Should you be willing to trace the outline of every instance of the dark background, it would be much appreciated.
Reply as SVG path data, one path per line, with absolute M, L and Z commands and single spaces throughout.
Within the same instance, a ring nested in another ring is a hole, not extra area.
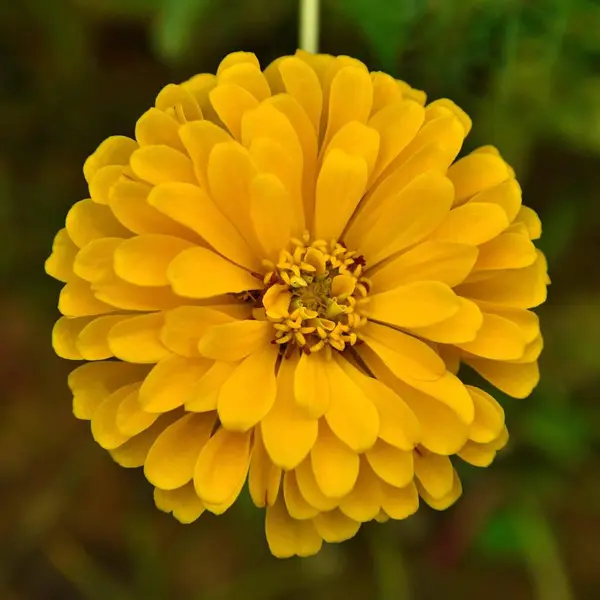
M 465 494 L 455 507 L 439 515 L 426 507 L 406 522 L 366 525 L 352 542 L 326 547 L 316 558 L 279 561 L 269 555 L 263 533 L 263 514 L 243 499 L 223 517 L 206 516 L 186 527 L 153 508 L 152 491 L 140 472 L 121 469 L 92 441 L 88 424 L 73 419 L 65 378 L 72 365 L 55 357 L 49 344 L 59 285 L 43 274 L 43 262 L 70 206 L 86 194 L 81 168 L 84 160 L 108 134 L 132 135 L 135 122 L 164 84 L 215 69 L 225 53 L 241 49 L 256 52 L 264 68 L 277 55 L 293 53 L 297 43 L 297 4 L 289 0 L 0 0 L 0 383 L 0 600 L 28 600 L 375 599 L 597 600 L 600 596 L 600 396 L 600 280 L 597 254 L 600 247 L 600 2 L 587 0 L 324 0 L 321 51 L 355 56 L 428 92 L 430 100 L 447 95 L 469 112 L 475 124 L 467 146 L 495 143 L 516 169 L 524 190 L 524 202 L 539 212 L 545 228 L 540 245 L 547 254 L 553 283 L 547 304 L 539 310 L 547 346 L 542 356 L 542 382 L 529 400 L 503 399 L 512 441 L 490 469 L 462 468 Z

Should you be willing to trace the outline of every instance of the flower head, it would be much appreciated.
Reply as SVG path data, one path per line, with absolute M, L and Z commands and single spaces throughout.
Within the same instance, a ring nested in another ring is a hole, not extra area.
M 83 165 L 90 196 L 71 207 L 45 269 L 64 284 L 58 304 L 62 315 L 53 331 L 54 349 L 63 358 L 87 361 L 70 375 L 75 417 L 91 421 L 92 437 L 124 467 L 142 467 L 155 492 L 155 505 L 187 524 L 206 510 L 220 515 L 233 504 L 247 481 L 253 503 L 266 509 L 266 538 L 275 556 L 310 555 L 327 543 L 352 538 L 364 521 L 406 518 L 417 510 L 421 499 L 437 510 L 450 506 L 462 492 L 453 464 L 454 457 L 486 467 L 507 440 L 503 409 L 492 396 L 458 378 L 459 364 L 467 365 L 509 396 L 527 397 L 539 379 L 537 360 L 543 345 L 537 317 L 530 309 L 545 301 L 547 280 L 545 259 L 532 243 L 541 233 L 536 213 L 521 205 L 521 192 L 512 170 L 493 147 L 483 147 L 455 161 L 471 125 L 469 117 L 449 99 L 426 104 L 424 94 L 351 58 L 299 53 L 278 59 L 262 72 L 254 55 L 240 52 L 226 56 L 215 75 L 201 74 L 180 85 L 167 85 L 135 126 L 135 139 L 117 136 L 105 140 Z

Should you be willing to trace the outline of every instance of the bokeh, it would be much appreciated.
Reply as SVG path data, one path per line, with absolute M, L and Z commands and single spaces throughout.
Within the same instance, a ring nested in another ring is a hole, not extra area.
M 278 55 L 293 53 L 297 45 L 298 6 L 289 0 L 0 0 L 0 570 L 0 600 L 263 600 L 328 599 L 436 600 L 440 599 L 593 600 L 600 598 L 600 341 L 600 3 L 593 0 L 347 0 L 323 1 L 321 51 L 349 54 L 427 91 L 430 98 L 451 97 L 473 117 L 474 127 L 466 148 L 493 143 L 516 169 L 526 202 L 540 214 L 544 228 L 540 245 L 548 256 L 552 281 L 549 300 L 540 310 L 546 345 L 541 364 L 542 382 L 527 401 L 502 398 L 512 440 L 489 470 L 461 466 L 465 492 L 456 506 L 441 514 L 425 507 L 406 522 L 366 525 L 352 542 L 326 547 L 316 558 L 279 561 L 269 555 L 263 531 L 263 514 L 244 499 L 222 517 L 205 516 L 186 527 L 153 507 L 152 490 L 139 471 L 120 468 L 91 439 L 88 423 L 74 419 L 65 377 L 73 365 L 55 357 L 49 345 L 59 286 L 43 273 L 43 262 L 71 204 L 87 196 L 81 166 L 97 144 L 110 134 L 132 135 L 134 123 L 165 83 L 181 81 L 198 72 L 214 71 L 224 54 L 241 49 L 255 52 L 264 66 Z

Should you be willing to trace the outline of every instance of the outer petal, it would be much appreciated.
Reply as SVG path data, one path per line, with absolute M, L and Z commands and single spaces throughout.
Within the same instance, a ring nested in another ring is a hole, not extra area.
M 262 288 L 262 282 L 248 272 L 233 264 L 206 248 L 195 247 L 184 251 L 175 258 L 170 264 L 167 271 L 167 276 L 175 292 L 182 296 L 194 298 L 206 298 L 227 293 L 239 293 L 244 291 Z
M 220 388 L 217 403 L 219 419 L 225 428 L 232 431 L 247 431 L 261 421 L 269 412 L 275 402 L 277 391 L 277 386 L 275 372 L 275 364 L 278 354 L 276 349 L 269 344 L 265 344 L 247 357 L 239 364 Z
M 250 432 L 242 433 L 228 431 L 221 427 L 208 441 L 201 451 L 196 464 L 194 474 L 194 486 L 199 497 L 207 504 L 220 505 L 232 503 L 239 493 L 245 481 L 249 469 L 251 436 Z
M 295 403 L 293 386 L 294 376 L 294 371 L 297 365 L 296 361 L 289 359 L 281 363 L 277 377 L 277 395 L 274 406 L 261 423 L 261 429 L 264 443 L 268 453 L 274 463 L 284 469 L 289 470 L 295 468 L 307 455 L 317 440 L 318 428 L 318 421 L 310 416 L 300 407 Z
M 170 490 L 178 488 L 188 483 L 192 480 L 196 463 L 201 450 L 207 442 L 217 417 L 213 413 L 188 414 L 171 425 L 159 436 L 151 447 L 145 462 L 144 473 L 147 479 L 155 486 L 165 490 Z
M 311 520 L 300 521 L 291 518 L 288 513 L 283 500 L 280 498 L 274 505 L 267 508 L 265 530 L 270 551 L 276 558 L 286 558 L 296 555 L 305 557 L 317 554 L 322 545 L 322 540 Z

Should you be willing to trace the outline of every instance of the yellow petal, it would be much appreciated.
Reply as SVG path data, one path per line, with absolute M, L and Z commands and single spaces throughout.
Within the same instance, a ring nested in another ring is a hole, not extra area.
M 474 416 L 474 406 L 466 388 L 459 378 L 446 370 L 443 376 L 434 381 L 425 381 L 411 377 L 405 377 L 405 383 L 445 404 L 454 411 L 463 422 L 469 425 L 473 422 Z
M 203 118 L 201 109 L 193 95 L 181 85 L 171 84 L 167 84 L 159 93 L 156 99 L 155 105 L 157 109 L 168 112 L 174 108 L 179 108 L 184 121 L 190 121 Z
M 255 505 L 260 508 L 273 505 L 278 497 L 282 472 L 281 468 L 273 464 L 268 455 L 263 443 L 260 428 L 254 429 L 254 441 L 248 477 L 248 484 L 250 495 Z
M 287 93 L 293 97 L 305 111 L 313 127 L 315 134 L 319 134 L 319 129 L 323 100 L 323 96 L 320 84 L 318 78 L 313 70 L 303 61 L 296 57 L 287 57 L 279 63 L 278 68 L 280 74 Z
M 91 430 L 94 440 L 102 447 L 107 450 L 116 448 L 126 442 L 130 438 L 118 430 L 116 423 L 116 415 L 120 404 L 129 394 L 135 386 L 135 384 L 130 384 L 119 388 L 103 400 L 94 412 L 91 421 Z
M 270 139 L 256 138 L 251 145 L 251 152 L 262 170 L 273 173 L 278 176 L 291 193 L 295 207 L 303 208 L 304 220 L 297 222 L 294 234 L 301 234 L 300 228 L 304 222 L 304 227 L 311 227 L 314 210 L 314 197 L 316 181 L 317 155 L 318 140 L 309 118 L 300 105 L 294 98 L 286 94 L 280 94 L 271 98 L 268 102 L 287 117 L 298 137 L 303 153 L 303 165 L 298 164 L 294 165 L 291 159 L 283 152 L 279 152 L 280 159 L 277 163 L 285 159 L 290 164 L 286 171 L 287 177 L 282 175 L 281 170 L 272 170 L 256 156 L 256 146 L 267 143 L 272 148 L 281 145 Z M 299 167 L 303 166 L 303 170 Z
M 362 355 L 371 370 L 397 393 L 405 402 L 417 418 L 420 426 L 420 444 L 429 450 L 439 454 L 450 455 L 458 451 L 467 440 L 469 425 L 460 419 L 455 411 L 431 396 L 405 384 L 396 378 L 390 378 L 390 374 L 380 362 L 372 360 L 372 355 L 364 353 Z
M 235 65 L 242 64 L 251 64 L 260 69 L 260 64 L 255 54 L 250 52 L 237 51 L 230 53 L 223 58 L 220 63 L 217 70 L 217 75 L 221 74 L 225 70 Z
M 472 153 L 457 161 L 448 169 L 448 176 L 454 185 L 456 198 L 455 203 L 459 203 L 482 191 L 495 186 L 507 180 L 511 175 L 507 164 L 498 156 L 486 153 Z
M 216 86 L 216 76 L 213 74 L 203 73 L 195 76 L 180 85 L 181 87 L 188 91 L 196 101 L 202 112 L 204 119 L 220 124 L 220 120 L 217 115 L 210 101 L 209 97 L 210 91 Z
M 311 451 L 311 463 L 317 484 L 324 495 L 330 498 L 341 498 L 347 495 L 353 488 L 359 474 L 359 456 L 333 433 L 322 418 L 319 422 L 319 431 L 317 440 Z
M 453 287 L 464 281 L 471 271 L 477 259 L 478 252 L 476 248 L 470 245 L 447 242 L 425 241 L 383 264 L 372 273 L 368 270 L 368 276 L 373 284 L 373 291 L 383 291 L 395 288 L 399 285 L 419 281 L 438 281 Z
M 513 222 L 517 216 L 521 208 L 522 194 L 519 183 L 513 178 L 512 178 L 500 184 L 480 192 L 474 196 L 471 201 L 478 203 L 491 203 L 500 206 L 505 212 L 509 222 Z
M 381 139 L 379 153 L 374 171 L 371 174 L 371 181 L 375 181 L 402 151 L 413 140 L 423 123 L 425 112 L 423 108 L 413 101 L 400 100 L 381 109 L 369 120 L 368 125 L 379 133 Z
M 268 346 L 273 334 L 272 324 L 268 321 L 238 320 L 210 327 L 200 340 L 198 348 L 201 355 L 215 360 L 238 361 L 263 348 Z
M 495 360 L 516 360 L 523 356 L 526 346 L 526 340 L 520 329 L 511 321 L 500 316 L 483 312 L 483 324 L 474 340 L 466 343 L 458 344 L 460 348 L 471 354 Z
M 228 67 L 219 69 L 217 73 L 217 81 L 219 85 L 226 84 L 233 84 L 238 85 L 246 90 L 259 101 L 265 100 L 271 94 L 269 86 L 266 79 L 259 66 L 252 63 L 246 62 L 234 64 Z
M 114 255 L 117 249 L 124 240 L 120 238 L 99 238 L 92 241 L 77 253 L 73 266 L 74 273 L 79 277 L 93 283 L 107 279 L 113 276 L 113 269 Z
M 123 165 L 108 165 L 98 170 L 92 179 L 89 184 L 89 191 L 91 199 L 95 202 L 104 205 L 108 205 L 110 200 L 111 189 L 122 177 L 124 170 Z
M 442 107 L 447 109 L 451 111 L 453 115 L 457 117 L 463 126 L 465 131 L 465 137 L 469 134 L 472 126 L 472 122 L 469 116 L 457 105 L 452 101 L 446 98 L 442 98 L 431 102 L 428 106 L 428 108 L 437 107 Z
M 317 419 L 324 415 L 328 410 L 330 406 L 330 393 L 325 371 L 325 363 L 326 359 L 321 353 L 317 353 L 309 355 L 302 353 L 295 371 L 294 380 L 294 395 L 296 403 L 305 411 L 309 417 Z
M 451 461 L 448 457 L 426 452 L 415 451 L 414 456 L 414 463 L 415 473 L 422 487 L 434 498 L 442 498 L 452 491 L 454 476 L 454 472 Z
M 286 247 L 292 234 L 293 215 L 291 198 L 281 182 L 276 176 L 267 174 L 260 174 L 252 180 L 250 187 L 250 197 L 251 201 L 250 214 L 256 236 L 264 252 L 264 257 L 276 260 L 281 249 Z
M 401 488 L 406 486 L 412 481 L 414 473 L 414 467 L 413 452 L 399 449 L 379 439 L 373 447 L 366 453 L 366 457 L 371 467 L 378 477 L 385 482 L 395 487 Z
M 110 349 L 114 356 L 128 362 L 141 363 L 154 363 L 171 355 L 170 351 L 160 342 L 160 332 L 165 319 L 161 313 L 152 313 L 133 317 L 117 322 L 109 331 L 107 341 Z
M 318 514 L 313 520 L 314 525 L 319 535 L 328 543 L 338 543 L 350 539 L 356 535 L 360 527 L 360 522 L 354 520 L 346 516 L 339 510 L 332 510 L 332 511 Z
M 483 324 L 483 314 L 476 303 L 458 296 L 460 307 L 458 311 L 449 318 L 441 322 L 427 327 L 415 328 L 411 328 L 411 332 L 419 337 L 441 343 L 450 344 L 456 344 L 473 341 L 476 337 Z
M 326 147 L 331 138 L 347 123 L 351 121 L 357 121 L 365 124 L 370 114 L 373 101 L 373 88 L 369 73 L 366 69 L 357 68 L 353 66 L 346 66 L 338 70 L 331 82 L 331 87 L 329 96 L 327 126 L 323 146 Z
M 198 306 L 181 306 L 164 313 L 164 323 L 160 335 L 160 340 L 168 349 L 177 354 L 189 357 L 199 357 L 198 344 L 200 340 L 212 326 L 233 322 L 233 318 L 225 313 L 210 307 Z
M 535 261 L 537 256 L 534 246 L 528 237 L 516 233 L 506 232 L 480 246 L 478 259 L 474 271 L 508 269 L 513 269 L 525 267 L 530 265 Z
M 524 398 L 530 395 L 539 382 L 539 367 L 537 362 L 525 363 L 520 364 L 503 362 L 471 357 L 464 357 L 464 361 L 481 375 L 486 380 L 503 392 L 515 398 Z
M 167 269 L 172 260 L 185 250 L 195 246 L 189 242 L 173 236 L 154 234 L 147 234 L 131 238 L 120 245 L 116 250 L 114 256 L 114 267 L 116 275 L 130 283 L 141 286 L 165 286 L 169 284 L 167 276 Z
M 166 512 L 172 511 L 174 517 L 182 524 L 188 524 L 193 522 L 199 518 L 205 511 L 205 506 L 198 497 L 192 484 L 188 484 L 176 490 L 161 490 L 156 487 L 154 497 L 158 508 L 161 509 L 160 503 L 165 501 L 163 497 L 167 498 L 169 503 L 169 507 Z
M 283 485 L 283 491 L 285 503 L 289 514 L 293 519 L 303 520 L 315 517 L 319 512 L 317 508 L 310 505 L 303 496 L 299 488 L 294 471 L 287 471 L 284 476 Z
M 197 494 L 205 503 L 218 505 L 228 503 L 232 496 L 237 496 L 245 481 L 248 472 L 250 457 L 251 432 L 242 433 L 229 431 L 221 427 L 208 441 L 201 451 L 196 464 L 194 474 L 194 484 Z
M 469 438 L 475 442 L 480 443 L 488 443 L 499 437 L 504 428 L 504 411 L 498 402 L 491 396 L 481 389 L 471 386 L 466 386 L 472 398 L 475 406 L 475 418 L 471 426 L 469 433 Z
M 452 185 L 448 179 L 435 172 L 427 172 L 413 180 L 396 195 L 388 197 L 381 208 L 378 219 L 366 233 L 359 246 L 365 255 L 368 264 L 374 264 L 401 250 L 420 241 L 435 229 L 448 215 L 453 196 Z M 427 209 L 422 208 L 425 197 L 427 201 Z M 398 223 L 403 225 L 399 230 Z
M 339 503 L 339 499 L 327 497 L 323 494 L 316 481 L 311 462 L 310 455 L 296 467 L 295 472 L 299 489 L 302 495 L 310 505 L 316 508 L 320 511 L 330 511 L 336 508 Z
M 314 234 L 317 239 L 335 239 L 340 236 L 364 193 L 367 181 L 367 166 L 364 160 L 358 157 L 349 155 L 340 150 L 332 150 L 325 159 L 317 180 L 315 213 L 314 220 Z
M 90 199 L 86 199 L 78 202 L 73 205 L 69 211 L 66 218 L 66 229 L 71 240 L 80 248 L 82 248 L 95 239 L 107 237 L 128 237 L 132 234 L 119 223 L 108 206 L 101 205 L 94 202 Z
M 301 235 L 304 219 L 302 212 L 302 190 L 303 182 L 302 163 L 294 162 L 290 155 L 285 150 L 281 143 L 272 138 L 256 137 L 249 145 L 250 154 L 260 174 L 272 175 L 277 178 L 284 189 L 289 206 L 286 211 L 291 215 L 286 220 L 283 227 L 287 227 L 287 220 L 289 219 L 289 226 L 294 235 Z M 314 145 L 310 167 L 312 171 L 312 183 L 313 197 L 316 178 L 314 174 L 316 151 L 316 139 Z
M 133 153 L 130 160 L 130 166 L 137 177 L 153 185 L 158 185 L 169 181 L 189 183 L 197 183 L 192 163 L 190 159 L 184 153 L 165 145 L 158 145 L 154 146 L 145 146 L 140 148 Z
M 367 178 L 369 178 L 373 172 L 378 157 L 380 144 L 380 135 L 378 131 L 357 121 L 351 121 L 343 126 L 332 138 L 325 150 L 323 158 L 323 163 L 332 151 L 337 149 L 343 151 L 346 155 L 360 158 L 364 161 L 367 167 Z
M 200 452 L 208 440 L 217 417 L 213 412 L 202 414 L 188 414 L 173 423 L 160 434 L 150 449 L 144 467 L 144 474 L 150 483 L 165 490 L 173 490 L 190 482 L 194 475 L 194 471 Z
M 101 360 L 112 357 L 113 353 L 108 344 L 108 335 L 113 326 L 120 322 L 129 318 L 127 315 L 108 315 L 95 318 L 82 329 L 77 337 L 76 344 L 82 358 L 86 360 Z
M 77 346 L 77 339 L 82 330 L 90 323 L 93 317 L 85 317 L 75 318 L 61 317 L 54 326 L 52 332 L 52 345 L 57 355 L 62 358 L 70 360 L 82 360 L 83 357 Z
M 517 308 L 531 308 L 542 304 L 546 299 L 547 295 L 545 262 L 542 256 L 538 252 L 538 258 L 533 265 L 519 269 L 499 272 L 495 275 L 482 281 L 461 284 L 456 291 L 461 295 L 477 300 L 481 300 Z
M 375 323 L 369 322 L 361 331 L 361 337 L 365 342 L 387 365 L 397 377 L 402 378 L 409 377 L 432 381 L 438 379 L 444 374 L 445 368 L 443 361 L 429 346 L 419 340 L 399 331 Z
M 70 317 L 80 317 L 104 314 L 114 311 L 114 307 L 100 300 L 92 289 L 89 283 L 76 277 L 68 282 L 61 290 L 59 297 L 58 306 L 59 311 L 64 315 Z
M 541 237 L 541 222 L 535 211 L 529 207 L 521 206 L 520 210 L 515 219 L 516 221 L 524 223 L 526 226 L 531 240 L 535 240 Z
M 184 148 L 178 134 L 179 124 L 176 119 L 170 116 L 166 113 L 156 108 L 150 108 L 138 119 L 135 129 L 135 137 L 141 146 L 164 145 L 168 146 L 183 152 Z
M 139 400 L 143 408 L 148 412 L 162 413 L 177 408 L 185 403 L 191 395 L 194 385 L 208 369 L 210 363 L 201 359 L 192 359 L 176 356 L 172 356 L 162 360 L 155 365 L 144 381 L 139 392 Z
M 99 405 L 113 392 L 124 385 L 139 382 L 143 379 L 149 370 L 147 366 L 111 361 L 86 363 L 73 370 L 68 376 L 68 385 L 73 394 L 73 411 L 76 418 L 86 420 L 90 420 Z
M 398 520 L 402 520 L 417 512 L 419 505 L 419 495 L 413 482 L 403 488 L 398 488 L 382 482 L 382 508 L 391 519 Z
M 363 452 L 372 447 L 376 440 L 379 432 L 379 414 L 375 406 L 359 385 L 354 382 L 339 365 L 337 361 L 331 360 L 323 364 L 330 395 L 330 405 L 325 417 L 327 423 L 335 435 L 357 453 Z
M 388 197 L 394 196 L 415 178 L 429 171 L 433 171 L 445 176 L 448 167 L 452 162 L 460 150 L 464 136 L 464 130 L 456 118 L 451 115 L 447 115 L 425 124 L 413 140 L 390 164 L 372 188 L 359 209 L 365 214 L 365 221 L 363 231 L 367 231 L 376 219 L 376 213 L 384 203 Z
M 209 243 L 214 249 L 225 257 L 242 266 L 254 269 L 258 268 L 258 261 L 253 257 L 249 246 L 231 222 L 225 217 L 205 190 L 193 185 L 182 183 L 165 183 L 154 188 L 148 197 L 148 203 L 162 213 L 193 231 Z
M 175 293 L 181 296 L 195 298 L 205 298 L 228 293 L 238 293 L 249 290 L 262 289 L 262 281 L 258 278 L 254 277 L 247 271 L 230 262 L 206 248 L 196 247 L 183 251 L 171 262 L 167 271 L 167 276 Z
M 250 195 L 250 183 L 258 173 L 257 166 L 254 162 L 250 153 L 247 149 L 237 142 L 219 143 L 211 151 L 207 167 L 208 191 L 219 209 L 239 231 L 250 246 L 260 252 L 250 217 L 251 200 Z M 231 176 L 232 172 L 236 174 L 235 178 Z
M 280 498 L 274 505 L 267 508 L 265 527 L 267 540 L 271 553 L 277 558 L 286 558 L 296 555 L 304 557 L 311 556 L 318 553 L 322 545 L 322 540 L 311 520 L 300 521 L 291 518 L 288 513 L 283 500 Z
M 480 308 L 487 313 L 494 314 L 502 317 L 511 321 L 519 328 L 527 343 L 534 341 L 540 334 L 540 329 L 539 318 L 533 311 L 482 301 L 476 301 Z
M 156 422 L 160 415 L 149 413 L 145 411 L 139 401 L 139 391 L 141 383 L 131 390 L 131 392 L 121 403 L 117 411 L 116 418 L 116 424 L 119 431 L 125 435 L 132 436 L 136 436 L 140 433 L 146 430 Z M 155 439 L 147 448 L 148 451 Z M 161 429 L 156 435 L 162 432 Z M 161 423 L 165 420 L 161 418 Z
M 127 165 L 132 153 L 139 145 L 133 140 L 124 136 L 111 136 L 102 142 L 90 157 L 86 161 L 83 168 L 85 178 L 88 183 L 91 181 L 98 170 L 108 165 Z
M 277 385 L 275 373 L 275 365 L 278 355 L 278 350 L 269 344 L 264 344 L 244 359 L 236 368 L 220 388 L 217 403 L 219 419 L 223 426 L 229 430 L 236 431 L 247 431 L 256 425 L 269 413 L 275 402 L 277 391 Z
M 365 375 L 347 361 L 340 361 L 340 364 L 345 371 L 362 389 L 365 394 L 375 406 L 379 414 L 379 438 L 400 449 L 407 450 L 412 450 L 420 436 L 419 424 L 415 416 L 399 396 L 382 382 L 377 379 Z
M 365 522 L 374 519 L 380 510 L 382 499 L 381 485 L 380 480 L 371 467 L 365 456 L 362 456 L 360 460 L 360 467 L 358 476 L 352 491 L 341 500 L 339 509 L 347 516 L 356 521 Z
M 304 460 L 317 440 L 318 428 L 318 421 L 308 416 L 304 410 L 296 404 L 294 397 L 294 372 L 297 365 L 297 359 L 288 359 L 281 363 L 277 377 L 277 393 L 275 403 L 270 411 L 261 422 L 261 431 L 266 449 L 274 464 L 286 470 L 293 469 Z
M 117 464 L 126 468 L 137 468 L 143 465 L 149 450 L 158 435 L 172 422 L 173 416 L 169 414 L 156 419 L 140 432 L 119 447 L 108 451 Z M 123 406 L 123 401 L 117 412 L 117 427 L 121 430 L 119 426 L 119 415 Z M 127 397 L 138 395 L 134 393 Z
M 113 274 L 100 281 L 95 281 L 93 285 L 94 293 L 97 298 L 119 309 L 137 311 L 153 311 L 170 309 L 185 304 L 185 300 L 173 292 L 170 287 L 164 286 L 150 288 L 138 286 L 128 283 Z
M 110 207 L 118 221 L 131 231 L 137 234 L 152 234 L 156 233 L 176 236 L 193 241 L 198 241 L 196 234 L 185 226 L 174 220 L 168 214 L 163 214 L 149 204 L 150 192 L 154 189 L 150 185 L 123 177 L 110 189 Z
M 416 281 L 408 284 L 401 285 L 391 290 L 370 296 L 369 301 L 365 306 L 362 312 L 371 319 L 404 328 L 421 327 L 431 326 L 452 317 L 460 308 L 460 299 L 446 284 L 436 281 Z
M 289 316 L 289 309 L 292 296 L 291 292 L 288 291 L 288 285 L 276 284 L 268 288 L 262 299 L 262 303 L 265 309 L 267 316 L 273 319 L 285 318 Z
M 455 470 L 453 473 L 453 482 L 452 487 L 448 494 L 440 498 L 433 497 L 422 485 L 418 484 L 417 485 L 418 490 L 421 497 L 430 507 L 436 510 L 444 510 L 446 509 L 456 502 L 462 493 L 462 484 Z
M 209 156 L 215 146 L 220 143 L 229 142 L 233 141 L 232 137 L 222 128 L 209 121 L 197 121 L 180 126 L 179 135 L 193 163 L 196 176 L 200 185 L 204 190 L 208 189 L 208 182 L 207 169 Z
M 73 276 L 73 265 L 78 249 L 69 236 L 66 229 L 62 228 L 57 234 L 54 239 L 52 249 L 52 253 L 45 263 L 45 270 L 48 275 L 60 281 L 66 282 Z
M 250 147 L 256 139 L 266 138 L 277 142 L 291 161 L 292 166 L 298 171 L 293 176 L 294 181 L 300 181 L 304 161 L 303 150 L 299 137 L 287 116 L 271 103 L 262 103 L 259 107 L 246 113 L 242 120 L 242 142 L 246 147 Z M 296 231 L 300 233 L 304 227 L 304 213 L 301 199 L 292 188 L 290 192 L 290 198 L 293 203 L 292 207 Z
M 239 140 L 241 139 L 241 124 L 244 113 L 257 107 L 258 101 L 250 92 L 238 85 L 232 84 L 220 84 L 210 90 L 209 95 L 211 103 L 220 119 L 231 133 L 233 137 Z
M 505 212 L 499 205 L 489 203 L 470 202 L 464 205 L 454 208 L 435 231 L 430 236 L 432 240 L 458 243 L 476 246 L 485 243 L 498 235 L 510 225 Z
M 482 468 L 488 467 L 494 460 L 496 456 L 496 451 L 492 444 L 481 444 L 470 441 L 468 441 L 462 449 L 456 454 L 464 461 L 474 466 Z
M 398 101 L 402 100 L 403 96 L 402 92 L 395 79 L 386 73 L 380 72 L 371 72 L 370 74 L 373 86 L 373 102 L 371 115 L 375 114 L 385 106 L 392 104 Z

